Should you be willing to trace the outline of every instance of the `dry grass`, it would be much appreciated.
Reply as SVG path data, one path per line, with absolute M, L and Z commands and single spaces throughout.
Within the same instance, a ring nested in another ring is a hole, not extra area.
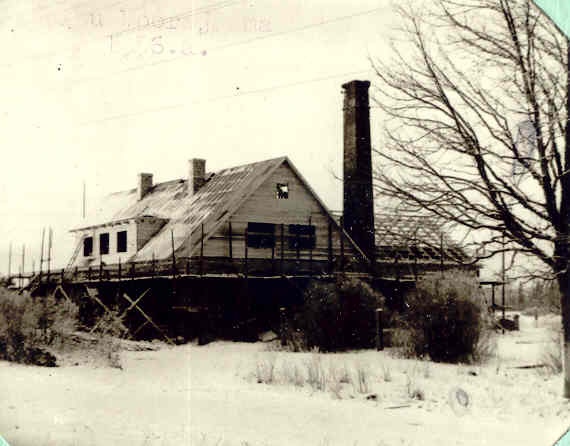
M 343 360 L 339 361 L 337 356 L 331 357 L 321 353 L 315 352 L 304 360 L 300 360 L 290 355 L 285 354 L 278 357 L 276 354 L 258 359 L 251 375 L 258 384 L 277 384 L 294 386 L 298 388 L 308 388 L 315 392 L 329 392 L 335 399 L 342 399 L 349 396 L 353 398 L 357 395 L 371 394 L 373 381 L 378 382 L 378 371 L 373 371 L 370 365 L 361 362 L 353 363 L 347 363 Z M 384 366 L 383 370 L 384 382 L 388 382 L 392 380 L 390 367 Z
M 271 384 L 275 382 L 275 368 L 276 356 L 272 355 L 264 359 L 258 361 L 256 365 L 255 376 L 258 383 Z
M 360 394 L 366 394 L 370 393 L 370 377 L 369 379 L 370 373 L 369 368 L 362 364 L 358 363 L 355 367 L 355 378 L 352 382 L 354 391 Z
M 556 375 L 562 373 L 563 369 L 563 353 L 561 335 L 559 331 L 552 330 L 550 336 L 550 342 L 546 343 L 543 351 L 541 355 L 541 361 L 545 367 L 543 371 L 550 375 Z
M 327 374 L 325 368 L 321 359 L 321 355 L 314 353 L 311 357 L 311 359 L 305 363 L 307 372 L 307 382 L 314 391 L 326 391 L 327 383 Z
M 408 376 L 406 386 L 406 394 L 409 399 L 421 401 L 425 400 L 425 393 L 418 384 L 415 378 Z

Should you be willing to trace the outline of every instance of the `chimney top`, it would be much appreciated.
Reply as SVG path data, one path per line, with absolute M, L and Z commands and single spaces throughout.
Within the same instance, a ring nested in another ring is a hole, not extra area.
M 352 80 L 342 85 L 342 88 L 347 89 L 352 87 L 369 88 L 370 84 L 370 81 L 366 80 Z
M 138 179 L 137 190 L 138 200 L 143 199 L 148 193 L 153 186 L 153 173 L 138 173 Z
M 189 160 L 188 173 L 188 180 L 187 184 L 189 196 L 195 193 L 205 184 L 206 178 L 206 161 L 207 160 L 203 159 L 194 158 Z

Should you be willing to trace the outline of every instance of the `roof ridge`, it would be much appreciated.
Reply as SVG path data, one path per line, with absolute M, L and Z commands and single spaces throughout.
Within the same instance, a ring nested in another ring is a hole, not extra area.
M 274 162 L 287 160 L 289 158 L 286 156 L 281 156 L 277 157 L 261 160 L 223 168 L 213 171 L 206 172 L 207 177 L 213 175 L 211 174 L 216 174 L 222 171 L 241 168 L 247 167 L 256 164 Z M 152 188 L 159 186 L 181 182 L 185 182 L 188 180 L 185 178 L 178 178 L 174 179 L 168 180 L 153 184 Z M 107 196 L 124 193 L 131 193 L 137 190 L 137 188 L 132 188 L 126 189 L 110 192 Z

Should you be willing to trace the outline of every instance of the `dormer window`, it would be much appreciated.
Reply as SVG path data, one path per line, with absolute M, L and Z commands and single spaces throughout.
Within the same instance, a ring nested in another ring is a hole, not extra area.
M 288 199 L 289 197 L 289 187 L 287 183 L 277 183 L 276 186 L 276 198 L 279 199 Z

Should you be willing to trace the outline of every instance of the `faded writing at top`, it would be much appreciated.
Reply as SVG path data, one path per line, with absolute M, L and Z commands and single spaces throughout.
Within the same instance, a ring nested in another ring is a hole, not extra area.
M 194 39 L 190 33 L 184 35 L 163 35 L 165 34 L 137 36 L 126 43 L 122 41 L 115 42 L 111 37 L 109 41 L 110 47 L 110 51 L 120 57 L 122 61 L 127 62 L 143 59 L 150 56 L 194 56 L 198 55 L 205 56 L 208 51 L 199 43 L 198 39 Z
M 173 55 L 204 55 L 207 48 L 203 39 L 206 35 L 219 34 L 233 35 L 242 33 L 247 34 L 254 34 L 272 32 L 271 23 L 268 18 L 246 17 L 242 20 L 231 23 L 224 23 L 212 20 L 197 21 L 188 29 L 176 28 L 176 22 L 170 22 L 162 27 L 161 32 L 151 27 L 138 30 L 132 33 L 116 33 L 108 35 L 110 53 L 117 54 L 124 60 L 139 59 L 152 55 L 157 56 L 165 54 Z

